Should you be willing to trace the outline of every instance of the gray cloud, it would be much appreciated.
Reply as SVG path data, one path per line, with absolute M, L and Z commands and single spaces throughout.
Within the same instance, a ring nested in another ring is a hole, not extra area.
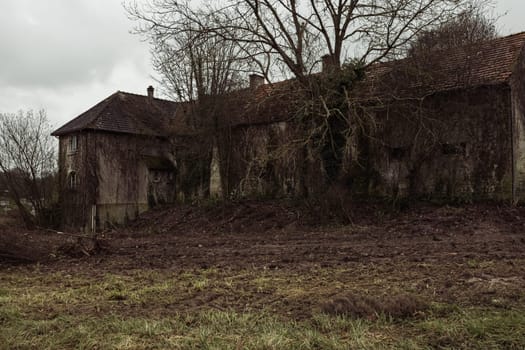
M 46 108 L 51 119 L 57 126 L 74 117 L 117 90 L 144 93 L 146 86 L 152 83 L 148 45 L 140 40 L 137 36 L 128 34 L 133 24 L 126 16 L 120 0 L 1 0 L 0 9 L 0 112 L 14 112 L 19 109 Z
M 24 0 L 3 0 L 2 6 L 8 10 L 0 12 L 0 22 L 4 30 L 0 31 L 0 82 L 5 85 L 27 87 L 57 86 L 82 83 L 96 80 L 104 81 L 110 73 L 122 60 L 138 58 L 148 49 L 138 44 L 139 38 L 127 33 L 132 24 L 127 18 L 118 0 L 93 0 L 89 1 L 49 0 L 44 1 Z
M 521 0 L 499 0 L 495 2 L 494 13 L 497 16 L 501 16 L 498 22 L 498 26 L 502 34 L 508 34 L 520 32 L 525 31 L 525 24 L 523 21 L 523 16 L 525 13 L 525 1 Z
M 145 93 L 145 87 L 152 83 L 152 71 L 149 61 L 148 45 L 140 41 L 139 37 L 128 33 L 133 24 L 126 16 L 121 4 L 122 0 L 0 0 L 0 112 L 14 112 L 19 109 L 36 108 L 46 108 L 51 120 L 58 126 L 73 118 L 117 90 L 139 93 Z M 509 13 L 500 19 L 499 26 L 503 35 L 525 30 L 525 24 L 522 19 L 525 8 L 525 0 L 500 0 L 495 2 L 495 15 Z

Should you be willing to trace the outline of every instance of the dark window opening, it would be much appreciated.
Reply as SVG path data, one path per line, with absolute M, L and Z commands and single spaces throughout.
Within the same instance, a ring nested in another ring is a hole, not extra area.
M 445 143 L 442 144 L 442 153 L 445 155 L 465 155 L 467 146 L 466 143 L 462 142 L 457 144 Z
M 156 182 L 154 183 L 160 182 L 161 178 L 160 172 L 156 170 L 155 170 L 153 171 L 152 172 L 152 182 Z
M 75 171 L 71 171 L 68 176 L 68 188 L 72 190 L 76 189 L 78 184 L 78 182 L 77 175 Z
M 389 149 L 390 157 L 393 160 L 400 160 L 404 158 L 407 152 L 406 148 L 400 147 L 393 147 Z

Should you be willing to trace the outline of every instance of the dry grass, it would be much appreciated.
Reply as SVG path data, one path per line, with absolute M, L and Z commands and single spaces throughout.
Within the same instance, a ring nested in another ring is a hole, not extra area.
M 317 270 L 299 277 L 285 272 L 275 273 L 260 270 L 224 271 L 217 269 L 178 272 L 143 270 L 130 271 L 124 274 L 74 275 L 63 272 L 42 271 L 37 267 L 19 268 L 0 271 L 0 349 L 293 349 L 519 349 L 525 342 L 525 314 L 522 308 L 505 309 L 488 306 L 478 307 L 439 303 L 414 302 L 411 294 L 400 294 L 385 298 L 348 294 L 327 304 L 324 313 L 312 310 L 311 315 L 298 318 L 281 310 L 297 298 L 308 298 L 325 293 L 330 289 L 314 289 L 315 285 L 326 285 L 326 278 L 334 272 Z M 272 291 L 279 294 L 279 298 L 266 298 Z M 281 301 L 276 310 L 271 303 L 277 300 Z
M 429 304 L 417 296 L 405 294 L 396 295 L 380 296 L 359 295 L 351 293 L 345 296 L 336 298 L 322 305 L 322 311 L 327 314 L 332 315 L 337 315 L 348 316 L 354 318 L 363 318 L 371 320 L 377 319 L 381 316 L 386 316 L 393 319 L 404 319 L 424 315 L 424 312 L 429 308 Z

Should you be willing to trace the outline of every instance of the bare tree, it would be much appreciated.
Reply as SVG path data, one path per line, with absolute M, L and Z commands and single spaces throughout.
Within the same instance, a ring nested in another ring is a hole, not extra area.
M 321 52 L 330 55 L 336 67 L 350 58 L 368 64 L 400 55 L 408 44 L 423 30 L 439 26 L 472 7 L 472 0 L 406 0 L 402 1 L 378 0 L 228 0 L 212 4 L 199 2 L 192 6 L 189 1 L 169 0 L 153 0 L 145 7 L 130 6 L 130 14 L 142 21 L 142 28 L 158 35 L 178 36 L 189 31 L 194 38 L 201 33 L 212 34 L 242 46 L 246 57 L 254 59 L 263 73 L 282 78 L 282 74 L 289 74 L 307 84 L 306 78 L 317 66 Z
M 224 106 L 223 98 L 230 93 L 246 86 L 245 74 L 251 71 L 250 65 L 253 61 L 243 58 L 246 47 L 235 42 L 224 40 L 221 36 L 201 29 L 195 22 L 184 21 L 179 24 L 185 29 L 175 33 L 156 27 L 138 26 L 136 32 L 148 39 L 152 46 L 151 51 L 154 69 L 159 73 L 161 85 L 164 89 L 164 93 L 176 101 L 184 102 L 184 116 L 186 127 L 198 132 L 202 136 L 197 140 L 187 135 L 183 142 L 180 137 L 172 138 L 173 146 L 182 159 L 188 160 L 183 167 L 186 171 L 202 175 L 210 171 L 212 152 L 216 155 L 225 149 L 218 150 L 218 129 L 228 127 L 228 123 L 220 123 L 219 116 Z M 133 19 L 140 19 L 141 13 L 136 4 L 127 8 Z M 200 18 L 203 24 L 209 24 L 210 18 Z M 228 159 L 227 155 L 221 158 Z
M 290 114 L 297 119 L 302 140 L 293 144 L 303 153 L 303 159 L 308 159 L 309 149 L 315 148 L 322 155 L 325 171 L 332 181 L 337 179 L 344 152 L 350 150 L 351 158 L 357 159 L 359 135 L 371 133 L 375 123 L 373 113 L 367 113 L 354 103 L 354 83 L 363 77 L 362 72 L 375 63 L 404 56 L 409 46 L 419 35 L 427 30 L 443 27 L 471 8 L 482 8 L 489 0 L 266 0 L 227 0 L 219 2 L 203 2 L 172 0 L 151 0 L 145 7 L 131 6 L 127 10 L 141 23 L 140 31 L 153 33 L 158 37 L 168 36 L 213 37 L 226 43 L 232 43 L 237 46 L 236 56 L 237 60 L 250 60 L 253 67 L 269 81 L 293 78 L 293 86 L 290 90 Z M 320 56 L 326 54 L 323 64 L 325 71 L 323 75 L 311 74 L 319 70 Z M 307 177 L 306 164 L 301 176 Z
M 31 226 L 42 223 L 44 211 L 53 200 L 53 177 L 56 172 L 56 148 L 53 140 L 50 135 L 52 130 L 44 110 L 36 111 L 29 110 L 25 112 L 21 111 L 15 114 L 0 114 L 0 171 L 4 172 L 0 179 L 8 190 L 11 198 L 17 206 L 26 225 Z M 28 206 L 24 201 L 28 202 Z
M 478 6 L 471 6 L 462 13 L 437 27 L 429 30 L 422 31 L 417 37 L 414 43 L 412 43 L 409 49 L 409 55 L 413 56 L 419 54 L 423 54 L 437 50 L 443 50 L 461 46 L 471 45 L 484 40 L 494 39 L 498 34 L 496 27 L 496 18 L 491 16 L 482 8 Z

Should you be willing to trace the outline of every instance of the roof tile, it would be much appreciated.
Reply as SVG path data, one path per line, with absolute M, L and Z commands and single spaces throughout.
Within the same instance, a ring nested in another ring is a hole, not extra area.
M 171 125 L 176 117 L 178 103 L 155 98 L 118 91 L 52 133 L 55 136 L 60 136 L 66 134 L 83 130 L 95 130 L 122 133 L 157 136 L 163 136 L 167 135 Z

